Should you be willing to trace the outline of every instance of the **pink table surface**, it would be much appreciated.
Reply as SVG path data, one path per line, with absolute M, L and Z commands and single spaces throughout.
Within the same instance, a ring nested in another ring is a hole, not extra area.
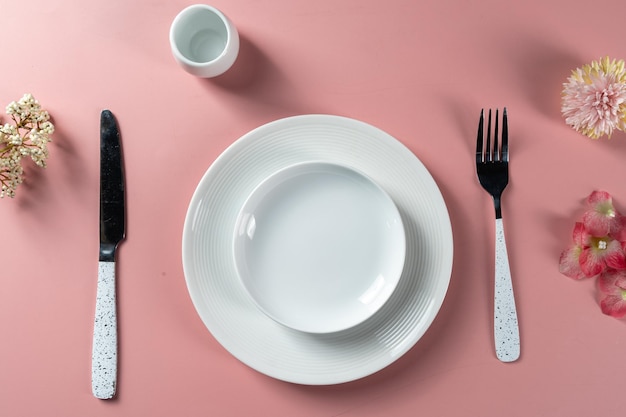
M 282 416 L 299 417 L 427 415 L 436 416 L 623 416 L 626 333 L 625 323 L 600 314 L 592 282 L 574 282 L 558 274 L 558 253 L 569 244 L 572 225 L 582 212 L 582 200 L 595 188 L 613 192 L 617 206 L 626 210 L 625 163 L 626 135 L 617 132 L 610 141 L 591 141 L 566 126 L 560 114 L 560 88 L 572 69 L 606 55 L 626 59 L 623 21 L 626 9 L 624 0 L 567 1 L 333 0 L 301 1 L 216 0 L 213 4 L 233 19 L 243 36 L 240 57 L 230 72 L 215 80 L 199 80 L 180 69 L 171 56 L 168 40 L 169 23 L 189 1 L 111 0 L 98 2 L 29 0 L 5 2 L 0 9 L 2 48 L 0 99 L 5 104 L 30 91 L 52 113 L 56 127 L 47 171 L 30 171 L 16 198 L 0 200 L 2 270 L 0 284 L 0 416 Z M 182 228 L 190 198 L 202 174 L 222 151 L 247 131 L 278 118 L 307 113 L 337 114 L 362 120 L 383 129 L 410 148 L 431 171 L 448 205 L 454 234 L 455 257 L 449 291 L 439 314 L 423 338 L 404 356 L 384 370 L 362 380 L 336 386 L 308 387 L 277 381 L 246 367 L 222 348 L 198 318 L 187 291 L 181 261 Z M 127 239 L 120 248 L 118 270 L 120 368 L 117 399 L 105 402 L 92 397 L 90 383 L 91 342 L 98 254 L 99 114 L 104 107 L 112 110 L 120 121 L 126 162 L 128 217 Z M 521 327 L 522 357 L 516 363 L 502 364 L 495 357 L 492 338 L 493 206 L 475 178 L 473 147 L 480 108 L 508 106 L 511 135 L 511 182 L 505 194 L 504 216 Z

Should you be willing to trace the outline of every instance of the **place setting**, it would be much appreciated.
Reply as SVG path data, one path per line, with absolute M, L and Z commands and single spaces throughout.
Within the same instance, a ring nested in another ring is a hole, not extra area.
M 283 381 L 307 385 L 333 385 L 368 377 L 399 359 L 419 341 L 435 319 L 447 293 L 452 271 L 454 241 L 449 213 L 439 187 L 420 159 L 397 139 L 373 125 L 351 118 L 328 114 L 301 114 L 272 121 L 253 129 L 236 140 L 211 163 L 197 185 L 187 209 L 182 236 L 182 262 L 187 289 L 199 317 L 213 337 L 234 357 L 258 372 Z M 94 337 L 93 366 L 94 396 L 107 399 L 115 395 L 117 356 L 115 304 L 115 249 L 124 236 L 124 189 L 118 130 L 112 114 L 105 110 L 102 121 L 101 256 Z M 492 198 L 495 207 L 493 331 L 494 355 L 502 362 L 518 361 L 521 349 L 517 310 L 503 226 L 502 195 L 509 182 L 509 125 L 507 108 L 481 110 L 476 137 L 476 180 Z M 210 79 L 228 72 L 239 54 L 239 36 L 233 21 L 213 6 L 198 4 L 183 9 L 170 24 L 170 44 L 175 61 L 192 76 Z M 578 252 L 570 248 L 561 262 L 563 274 L 577 278 L 585 274 L 576 269 Z M 623 281 L 615 274 L 609 292 Z M 608 57 L 601 65 L 612 67 Z M 588 130 L 586 134 L 594 138 L 595 131 Z
M 76 2 L 32 0 L 3 5 L 5 51 L 0 129 L 0 208 L 3 220 L 3 262 L 0 325 L 3 331 L 0 416 L 252 416 L 293 417 L 437 415 L 494 417 L 509 414 L 552 416 L 621 415 L 620 357 L 626 345 L 626 205 L 620 173 L 626 153 L 626 63 L 619 37 L 625 2 L 602 0 L 594 10 L 541 2 L 427 2 L 322 1 L 102 2 L 80 7 Z

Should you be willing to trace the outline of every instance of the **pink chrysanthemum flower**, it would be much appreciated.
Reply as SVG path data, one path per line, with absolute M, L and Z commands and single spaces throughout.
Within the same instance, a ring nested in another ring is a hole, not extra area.
M 564 85 L 562 96 L 562 112 L 566 123 L 577 131 L 593 139 L 597 139 L 606 134 L 609 138 L 614 130 L 626 130 L 626 75 L 625 64 L 623 60 L 617 61 L 606 57 L 574 70 Z
M 611 271 L 603 274 L 598 280 L 598 285 L 601 295 L 600 305 L 603 313 L 610 316 L 618 318 L 626 316 L 626 271 Z
M 582 221 L 587 232 L 593 236 L 600 237 L 616 233 L 622 229 L 622 217 L 615 208 L 612 201 L 612 197 L 607 191 L 594 191 L 589 196 L 586 201 L 589 208 L 582 217 Z

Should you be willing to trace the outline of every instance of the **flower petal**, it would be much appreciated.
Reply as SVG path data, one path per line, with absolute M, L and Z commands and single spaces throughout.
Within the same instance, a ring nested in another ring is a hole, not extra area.
M 582 221 L 586 230 L 592 235 L 596 237 L 601 237 L 606 236 L 610 233 L 618 230 L 622 227 L 618 218 L 619 214 L 613 205 L 611 195 L 605 191 L 593 191 L 587 199 L 588 210 L 583 214 Z
M 626 269 L 626 256 L 622 248 L 621 243 L 613 239 L 608 245 L 604 252 L 602 257 L 608 267 L 618 270 L 622 270 Z
M 610 232 L 610 236 L 626 245 L 626 216 L 620 215 L 617 216 L 616 223 L 616 229 Z
M 606 191 L 600 190 L 596 190 L 589 195 L 587 199 L 587 204 L 593 207 L 599 204 L 612 204 L 612 197 L 610 193 Z
M 581 269 L 585 276 L 589 277 L 593 277 L 605 271 L 606 265 L 601 256 L 598 256 L 597 252 L 594 251 L 590 248 L 586 248 L 581 251 L 579 258 L 579 261 Z
M 590 241 L 591 236 L 587 232 L 582 222 L 576 222 L 573 230 L 572 237 L 575 245 L 582 247 L 588 246 Z
M 621 271 L 607 270 L 598 278 L 597 282 L 599 291 L 605 294 L 610 295 L 615 293 L 616 284 L 615 284 L 620 277 L 625 277 L 626 275 L 625 271 Z
M 626 272 L 622 271 L 607 271 L 601 275 L 597 282 L 598 282 L 598 288 L 602 295 L 600 302 L 601 309 L 604 314 L 619 318 L 626 316 L 626 289 L 620 286 L 626 283 Z
M 579 259 L 582 249 L 578 246 L 573 246 L 562 252 L 559 262 L 559 271 L 564 275 L 577 280 L 585 278 L 588 278 L 583 272 L 581 268 Z
M 619 295 L 607 295 L 601 300 L 600 304 L 602 312 L 607 315 L 617 318 L 621 318 L 626 316 L 626 297 Z M 626 290 L 621 290 L 625 292 Z

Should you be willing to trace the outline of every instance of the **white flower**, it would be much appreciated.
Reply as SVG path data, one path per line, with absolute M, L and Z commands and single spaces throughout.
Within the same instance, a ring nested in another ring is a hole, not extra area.
M 30 94 L 26 94 L 17 102 L 11 102 L 6 107 L 6 113 L 11 116 L 14 124 L 8 123 L 0 126 L 0 197 L 8 196 L 14 198 L 16 188 L 22 183 L 23 171 L 21 160 L 25 157 L 30 157 L 35 164 L 45 168 L 47 159 L 49 155 L 47 145 L 51 140 L 51 135 L 54 131 L 54 125 L 49 121 L 50 117 L 48 112 L 42 109 L 38 101 Z

